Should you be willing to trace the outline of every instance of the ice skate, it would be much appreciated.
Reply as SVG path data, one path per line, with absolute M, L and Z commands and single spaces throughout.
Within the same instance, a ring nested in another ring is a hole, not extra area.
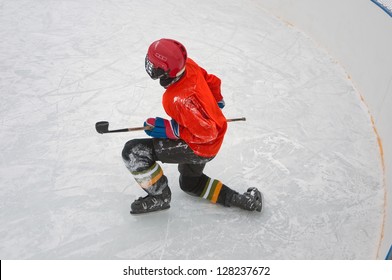
M 256 211 L 260 212 L 262 211 L 263 203 L 263 197 L 261 193 L 257 188 L 253 187 L 248 189 L 244 194 L 238 194 L 240 193 L 233 194 L 233 195 L 230 201 L 230 206 L 233 206 L 238 207 L 245 210 L 252 211 Z
M 131 205 L 131 214 L 139 214 L 151 212 L 158 211 L 170 208 L 171 194 L 170 188 L 166 187 L 162 192 L 161 194 L 157 195 L 150 195 L 150 194 L 144 197 L 141 197 L 134 201 Z

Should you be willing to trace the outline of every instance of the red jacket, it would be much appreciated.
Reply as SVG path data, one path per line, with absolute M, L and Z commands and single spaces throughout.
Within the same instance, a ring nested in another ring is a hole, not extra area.
M 166 90 L 163 96 L 163 106 L 167 114 L 176 121 L 179 125 L 180 138 L 183 139 L 196 154 L 203 157 L 212 157 L 217 154 L 221 146 L 227 127 L 226 119 L 216 102 L 223 100 L 220 88 L 221 82 L 219 78 L 206 72 L 203 68 L 199 67 L 194 61 L 188 58 L 186 64 L 186 71 L 183 77 L 177 82 L 169 86 Z

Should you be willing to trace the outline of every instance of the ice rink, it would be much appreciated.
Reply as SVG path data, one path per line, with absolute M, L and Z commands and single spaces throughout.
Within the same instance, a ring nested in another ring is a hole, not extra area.
M 379 149 L 368 109 L 339 62 L 300 30 L 263 10 L 256 0 L 148 1 L 124 0 L 39 1 L 5 0 L 0 2 L 0 179 L 0 259 L 289 259 L 375 259 L 380 241 L 384 204 L 384 190 Z M 123 165 L 121 154 L 124 143 L 133 138 L 147 137 L 144 132 L 98 135 L 94 126 L 97 121 L 108 120 L 112 129 L 142 125 L 147 117 L 166 116 L 161 105 L 162 88 L 144 72 L 144 59 L 149 43 L 161 38 L 173 38 L 185 44 L 189 55 L 208 71 L 222 78 L 222 92 L 226 102 L 224 112 L 227 118 L 246 117 L 246 122 L 230 123 L 223 145 L 217 157 L 206 166 L 206 174 L 241 192 L 252 186 L 258 187 L 264 194 L 265 204 L 263 213 L 252 213 L 211 204 L 183 193 L 178 185 L 178 174 L 176 165 L 162 165 L 173 193 L 171 208 L 162 212 L 136 216 L 129 215 L 131 201 L 144 194 Z

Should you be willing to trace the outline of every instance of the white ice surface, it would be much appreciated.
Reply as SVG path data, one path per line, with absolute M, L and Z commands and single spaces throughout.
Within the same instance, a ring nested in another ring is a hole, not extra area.
M 372 259 L 376 257 L 381 231 L 384 191 L 377 143 L 367 110 L 340 65 L 303 33 L 266 13 L 252 0 L 147 1 L 113 0 L 50 1 L 6 0 L 0 2 L 0 197 L 0 259 Z M 252 186 L 260 188 L 265 196 L 265 211 L 259 214 L 213 205 L 183 193 L 178 187 L 178 173 L 175 165 L 162 165 L 173 192 L 171 210 L 140 216 L 130 216 L 129 203 L 143 194 L 125 168 L 120 155 L 124 143 L 131 138 L 146 137 L 143 132 L 102 135 L 97 134 L 94 127 L 95 121 L 109 120 L 112 129 L 140 125 L 147 117 L 166 116 L 161 106 L 162 88 L 144 72 L 144 58 L 147 47 L 152 41 L 163 37 L 175 38 L 187 45 L 189 56 L 223 80 L 222 89 L 226 103 L 225 113 L 228 118 L 246 116 L 247 122 L 231 123 L 220 153 L 206 168 L 206 174 L 241 192 Z

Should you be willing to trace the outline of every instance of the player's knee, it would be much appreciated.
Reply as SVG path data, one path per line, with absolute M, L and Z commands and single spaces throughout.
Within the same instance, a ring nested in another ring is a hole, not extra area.
M 153 145 L 150 139 L 134 139 L 127 142 L 124 146 L 122 153 L 122 157 L 128 169 L 133 172 L 137 171 L 142 170 L 151 166 L 155 162 L 154 158 Z
M 203 174 L 202 176 L 198 177 L 193 177 L 180 175 L 179 182 L 180 188 L 185 192 L 191 195 L 198 196 L 200 196 L 203 191 L 205 185 L 206 177 L 208 181 L 208 176 Z
M 129 161 L 130 157 L 130 155 L 134 152 L 132 152 L 134 147 L 137 145 L 137 139 L 135 139 L 128 141 L 124 146 L 124 147 L 122 151 L 122 157 L 125 161 Z
M 194 180 L 191 179 L 194 177 L 189 177 L 180 175 L 179 180 L 179 184 L 182 191 L 189 193 L 190 191 L 194 186 Z

